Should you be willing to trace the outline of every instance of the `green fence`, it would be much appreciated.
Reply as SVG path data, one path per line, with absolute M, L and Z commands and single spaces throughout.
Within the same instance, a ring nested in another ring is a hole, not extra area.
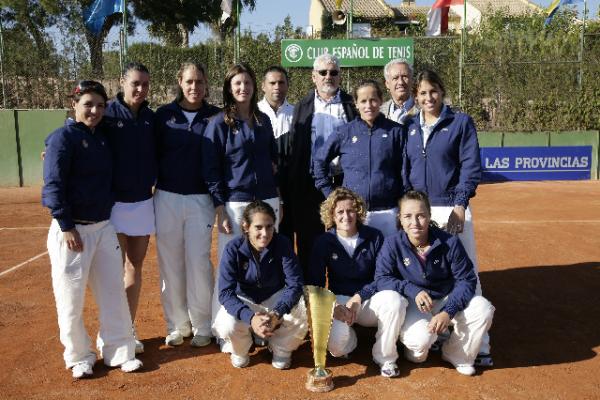
M 63 124 L 67 114 L 67 110 L 0 110 L 0 186 L 30 186 L 42 184 L 42 163 L 41 154 L 44 149 L 44 140 L 49 133 Z M 579 146 L 588 145 L 592 146 L 592 179 L 598 179 L 600 175 L 598 162 L 600 145 L 600 131 L 592 131 L 554 132 L 479 132 L 478 136 L 481 147 L 549 146 Z

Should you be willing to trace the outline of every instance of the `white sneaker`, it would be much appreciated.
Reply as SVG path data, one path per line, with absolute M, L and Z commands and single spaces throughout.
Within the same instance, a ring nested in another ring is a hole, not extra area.
M 463 375 L 467 376 L 471 376 L 475 375 L 476 371 L 473 365 L 465 364 L 455 364 L 450 361 L 446 358 L 444 354 L 442 354 L 442 359 L 452 364 L 455 368 L 457 372 Z
M 244 368 L 248 366 L 250 360 L 248 355 L 243 356 L 239 356 L 232 353 L 230 356 L 230 359 L 233 367 L 238 368 Z
M 280 370 L 289 369 L 291 365 L 291 356 L 281 356 L 273 355 L 272 362 L 272 366 L 275 368 Z
M 92 365 L 85 361 L 75 364 L 72 368 L 72 374 L 73 378 L 78 379 L 82 379 L 92 377 L 93 373 Z
M 220 338 L 217 338 L 217 344 L 219 345 L 221 353 L 231 353 L 233 352 L 231 342 L 228 340 Z
M 135 354 L 142 354 L 144 351 L 144 346 L 142 342 L 138 339 L 137 333 L 135 327 L 132 327 L 132 331 L 135 341 Z
M 177 329 L 184 338 L 185 338 L 189 337 L 193 335 L 193 332 L 190 326 L 188 325 L 185 326 Z
M 211 342 L 211 337 L 207 336 L 199 335 L 194 335 L 191 341 L 190 340 L 190 345 L 193 347 L 203 347 L 208 346 Z
M 380 371 L 380 375 L 387 378 L 391 378 L 399 376 L 399 369 L 396 363 L 391 361 L 387 361 L 381 366 Z
M 167 336 L 165 340 L 166 345 L 171 346 L 178 346 L 182 344 L 183 344 L 184 338 L 183 340 L 183 335 L 177 330 L 172 332 L 168 335 Z
M 143 363 L 138 359 L 136 357 L 125 362 L 120 366 L 122 371 L 127 373 L 136 371 L 140 369 L 143 365 Z

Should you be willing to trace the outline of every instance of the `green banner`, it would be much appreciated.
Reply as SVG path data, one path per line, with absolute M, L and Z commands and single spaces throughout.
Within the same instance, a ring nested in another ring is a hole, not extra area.
M 335 55 L 339 58 L 342 67 L 381 66 L 394 59 L 403 59 L 412 65 L 414 58 L 414 42 L 412 38 L 401 38 L 399 39 L 359 39 L 337 40 L 302 40 L 286 39 L 281 41 L 281 64 L 285 67 L 312 67 L 315 58 L 326 53 Z

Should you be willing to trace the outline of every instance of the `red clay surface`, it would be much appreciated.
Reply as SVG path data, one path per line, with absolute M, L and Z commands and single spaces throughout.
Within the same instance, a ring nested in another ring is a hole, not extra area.
M 401 377 L 392 381 L 380 377 L 370 355 L 374 330 L 359 330 L 359 347 L 349 361 L 328 359 L 336 388 L 328 394 L 312 394 L 304 389 L 306 373 L 312 365 L 310 346 L 306 342 L 295 354 L 291 371 L 277 371 L 271 368 L 269 352 L 261 347 L 252 354 L 250 367 L 242 370 L 231 368 L 228 355 L 219 353 L 215 343 L 203 349 L 191 349 L 188 341 L 180 348 L 168 348 L 163 343 L 165 326 L 160 305 L 158 272 L 154 242 L 150 246 L 144 273 L 144 285 L 136 324 L 147 351 L 140 357 L 145 365 L 141 373 L 126 374 L 97 362 L 93 380 L 73 381 L 70 372 L 64 369 L 51 287 L 49 259 L 45 255 L 0 278 L 0 399 L 231 399 L 419 399 L 427 398 L 464 399 L 600 399 L 600 204 L 600 181 L 579 182 L 508 183 L 481 185 L 473 204 L 479 261 L 484 294 L 497 308 L 491 333 L 495 367 L 481 371 L 473 378 L 460 376 L 434 353 L 425 364 L 415 365 L 400 359 Z M 45 235 L 50 218 L 39 202 L 39 188 L 0 189 L 0 273 L 45 251 Z M 87 328 L 94 338 L 97 328 L 96 307 L 89 296 L 85 310 Z

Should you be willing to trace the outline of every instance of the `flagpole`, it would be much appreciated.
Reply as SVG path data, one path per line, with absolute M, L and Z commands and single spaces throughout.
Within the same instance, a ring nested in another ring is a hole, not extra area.
M 459 60 L 459 104 L 462 109 L 463 106 L 462 98 L 463 92 L 463 79 L 464 57 L 465 50 L 466 28 L 467 4 L 467 0 L 464 0 L 463 17 L 463 25 L 461 35 L 461 46 Z
M 127 54 L 128 50 L 127 35 L 128 28 L 127 17 L 127 0 L 123 0 L 123 39 L 124 37 L 123 44 L 123 48 L 124 62 L 127 61 Z
M 237 24 L 234 36 L 234 63 L 237 63 L 236 64 L 240 62 L 240 35 L 241 37 L 240 30 L 240 11 L 239 9 L 241 0 L 236 0 L 236 18 Z
M 583 85 L 583 66 L 584 50 L 585 30 L 587 11 L 587 0 L 584 0 L 584 5 L 583 22 L 581 30 L 580 39 L 579 63 L 578 85 L 580 90 L 582 89 Z
M 2 87 L 3 106 L 5 110 L 7 107 L 7 103 L 5 87 L 4 70 L 4 51 L 3 32 L 2 21 L 0 17 L 0 75 Z

